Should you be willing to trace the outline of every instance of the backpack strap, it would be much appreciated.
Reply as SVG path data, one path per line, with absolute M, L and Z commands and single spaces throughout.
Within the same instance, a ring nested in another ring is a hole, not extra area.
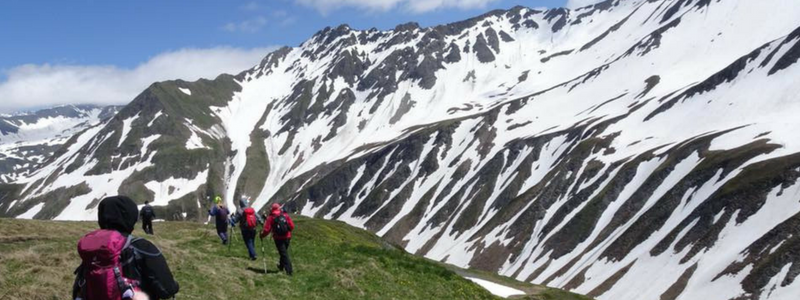
M 84 275 L 84 266 L 82 262 L 74 271 L 75 279 L 73 285 L 72 295 L 74 299 L 85 299 L 86 293 L 85 286 L 86 288 L 86 283 Z
M 150 252 L 142 250 L 132 245 L 139 240 L 143 240 L 143 238 L 135 237 L 131 235 L 129 235 L 129 239 L 125 247 L 126 248 L 130 247 L 134 252 L 136 257 L 137 256 L 142 255 L 153 257 L 159 256 L 163 255 L 159 248 L 158 252 Z

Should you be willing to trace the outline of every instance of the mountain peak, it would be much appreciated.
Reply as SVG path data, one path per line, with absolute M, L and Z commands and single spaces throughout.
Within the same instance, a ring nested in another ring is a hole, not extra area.
M 241 196 L 252 197 L 255 209 L 276 202 L 302 215 L 339 220 L 371 231 L 413 253 L 456 265 L 501 273 L 522 280 L 578 291 L 600 299 L 726 299 L 775 297 L 788 300 L 800 290 L 793 267 L 800 264 L 796 243 L 800 212 L 796 196 L 800 188 L 800 144 L 795 141 L 797 102 L 796 78 L 800 78 L 798 27 L 800 2 L 776 0 L 752 1 L 606 1 L 575 10 L 512 8 L 445 25 L 423 28 L 412 22 L 387 31 L 360 31 L 344 26 L 323 29 L 298 47 L 278 49 L 246 73 L 209 80 L 163 82 L 146 91 L 157 102 L 135 100 L 112 120 L 73 135 L 48 162 L 29 175 L 13 181 L 18 187 L 0 198 L 0 215 L 60 219 L 92 219 L 98 199 L 111 194 L 128 194 L 141 203 L 150 199 L 159 214 L 171 220 L 205 219 L 209 196 L 220 195 L 231 208 Z

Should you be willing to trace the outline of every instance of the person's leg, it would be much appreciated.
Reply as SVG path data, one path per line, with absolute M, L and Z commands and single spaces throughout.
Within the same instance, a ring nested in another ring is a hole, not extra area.
M 154 234 L 153 229 L 153 227 L 152 220 L 148 220 L 148 229 L 150 234 L 152 235 Z
M 248 249 L 250 257 L 254 260 L 257 258 L 257 254 L 255 248 L 255 241 L 254 237 L 251 237 L 248 241 Z
M 278 253 L 279 254 L 278 259 L 278 270 L 281 272 L 285 270 L 283 263 L 284 263 L 283 258 L 281 254 L 283 250 L 282 251 L 283 245 L 282 247 L 283 244 L 281 240 L 274 240 L 275 245 Z
M 227 224 L 223 224 L 217 223 L 215 227 L 216 227 L 216 229 L 217 233 L 223 244 L 227 244 L 227 238 L 228 240 L 227 233 Z
M 142 229 L 146 235 L 147 233 L 148 235 L 147 223 L 144 219 L 142 222 Z
M 251 259 L 256 259 L 257 255 L 255 249 L 255 231 L 253 230 L 243 230 L 243 236 L 245 240 L 246 245 L 248 249 L 249 255 Z
M 276 247 L 279 253 L 280 261 L 279 266 L 279 270 L 285 270 L 287 274 L 292 275 L 292 267 L 288 255 L 289 240 L 275 240 Z
M 293 273 L 293 269 L 291 261 L 289 254 L 289 251 L 291 239 L 287 239 L 286 241 L 285 239 L 285 248 L 284 253 L 285 258 L 284 267 L 286 271 L 287 274 L 291 276 Z

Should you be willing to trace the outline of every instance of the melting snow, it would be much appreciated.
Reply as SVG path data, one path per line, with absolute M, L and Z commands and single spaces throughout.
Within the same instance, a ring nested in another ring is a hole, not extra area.
M 523 291 L 499 284 L 481 279 L 468 277 L 464 277 L 467 279 L 474 282 L 487 290 L 493 294 L 501 297 L 506 298 L 516 295 L 526 295 Z
M 208 147 L 204 145 L 202 140 L 196 132 L 192 130 L 192 134 L 187 141 L 185 146 L 188 150 L 201 149 L 208 148 Z
M 33 219 L 34 216 L 40 212 L 44 205 L 44 203 L 41 203 L 37 204 L 26 212 L 16 217 L 19 219 Z
M 118 147 L 120 147 L 124 142 L 127 138 L 127 136 L 130 132 L 132 123 L 139 117 L 139 113 L 136 114 L 136 115 L 130 118 L 123 120 L 123 124 L 122 133 L 121 135 L 118 143 Z
M 171 177 L 163 182 L 152 181 L 145 184 L 145 187 L 154 192 L 154 200 L 150 205 L 157 206 L 164 206 L 168 205 L 170 201 L 175 200 L 194 192 L 199 189 L 201 185 L 205 184 L 208 176 L 208 168 L 205 171 L 198 173 L 194 179 L 187 179 Z

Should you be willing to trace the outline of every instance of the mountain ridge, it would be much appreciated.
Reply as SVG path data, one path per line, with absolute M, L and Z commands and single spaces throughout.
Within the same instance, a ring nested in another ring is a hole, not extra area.
M 155 200 L 159 214 L 171 220 L 202 219 L 209 195 L 222 195 L 231 206 L 240 195 L 252 196 L 256 207 L 279 201 L 305 215 L 342 220 L 377 233 L 413 253 L 465 267 L 475 267 L 525 280 L 570 289 L 601 299 L 681 299 L 703 297 L 726 299 L 787 299 L 796 290 L 797 256 L 791 227 L 800 209 L 792 195 L 800 166 L 790 132 L 799 126 L 790 119 L 798 90 L 790 81 L 797 73 L 800 21 L 797 4 L 776 0 L 759 3 L 735 1 L 610 1 L 574 10 L 556 9 L 541 11 L 521 7 L 490 13 L 462 22 L 424 28 L 410 23 L 391 30 L 354 30 L 345 25 L 321 30 L 299 46 L 272 52 L 249 71 L 198 82 L 172 81 L 154 84 L 111 121 L 80 134 L 53 162 L 19 184 L 19 191 L 0 199 L 0 214 L 63 219 L 91 219 L 95 200 L 112 193 L 126 193 L 140 201 Z M 757 22 L 769 14 L 772 22 Z

